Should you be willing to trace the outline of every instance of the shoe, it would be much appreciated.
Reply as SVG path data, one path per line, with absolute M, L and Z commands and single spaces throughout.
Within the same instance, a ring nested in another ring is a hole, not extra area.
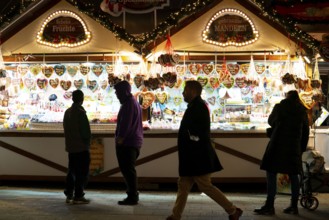
M 274 207 L 270 207 L 263 205 L 265 206 L 260 207 L 262 208 L 254 209 L 254 212 L 260 215 L 274 215 L 275 213 L 275 211 Z
M 90 202 L 90 200 L 85 198 L 86 197 L 81 197 L 79 198 L 74 198 L 73 200 L 73 204 L 89 204 Z
M 73 202 L 73 197 L 71 196 L 67 196 L 66 199 L 66 203 L 68 204 Z
M 128 196 L 127 198 L 121 201 L 118 201 L 118 204 L 121 205 L 137 205 L 138 204 L 138 200 L 129 198 Z
M 298 215 L 298 209 L 299 208 L 290 206 L 286 208 L 283 210 L 284 213 L 289 214 Z
M 241 216 L 243 212 L 240 208 L 236 208 L 236 211 L 233 213 L 235 214 L 229 215 L 229 220 L 238 220 Z

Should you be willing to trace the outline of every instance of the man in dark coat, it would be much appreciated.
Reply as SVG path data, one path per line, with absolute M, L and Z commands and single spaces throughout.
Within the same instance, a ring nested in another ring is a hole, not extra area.
M 115 133 L 116 152 L 118 163 L 125 181 L 128 196 L 123 200 L 118 202 L 119 205 L 134 205 L 138 204 L 139 198 L 139 194 L 137 190 L 137 175 L 136 171 L 135 166 L 136 161 L 140 153 L 140 150 L 143 143 L 143 135 L 142 114 L 142 110 L 140 105 L 131 93 L 131 87 L 128 81 L 122 81 L 114 85 L 116 95 L 119 100 L 121 105 L 117 118 L 117 125 Z
M 178 220 L 180 219 L 187 201 L 188 195 L 194 183 L 198 185 L 199 190 L 203 192 L 224 208 L 229 215 L 229 219 L 238 219 L 242 214 L 242 210 L 234 206 L 219 189 L 212 185 L 211 180 L 211 173 L 222 170 L 222 168 L 214 148 L 211 143 L 210 134 L 210 119 L 209 110 L 205 102 L 201 99 L 202 85 L 197 81 L 187 81 L 183 93 L 184 101 L 188 103 L 188 106 L 182 119 L 178 134 L 178 146 L 179 168 L 178 190 L 175 204 L 171 216 L 167 217 L 167 220 Z
M 66 202 L 69 203 L 73 202 L 75 204 L 86 204 L 90 201 L 84 197 L 84 189 L 88 181 L 89 174 L 90 154 L 91 133 L 89 121 L 87 117 L 85 109 L 82 106 L 84 99 L 84 93 L 80 90 L 75 90 L 72 94 L 72 98 L 73 102 L 72 106 L 66 110 L 64 115 L 63 122 L 66 150 L 68 153 L 68 158 L 69 162 L 67 175 L 66 180 L 66 187 L 63 193 L 67 196 Z
M 278 104 L 275 105 L 268 119 L 268 122 L 273 131 L 262 161 L 261 168 L 262 169 L 267 171 L 267 199 L 265 204 L 263 207 L 254 210 L 256 213 L 266 215 L 271 215 L 275 214 L 274 205 L 274 201 L 276 193 L 277 177 L 277 173 L 288 174 L 291 182 L 291 203 L 288 208 L 284 209 L 284 213 L 293 214 L 298 214 L 298 210 L 297 206 L 298 202 L 300 184 L 298 175 L 302 172 L 302 154 L 306 149 L 309 136 L 309 125 L 306 110 L 299 98 L 298 92 L 294 90 L 287 92 L 287 97 Z

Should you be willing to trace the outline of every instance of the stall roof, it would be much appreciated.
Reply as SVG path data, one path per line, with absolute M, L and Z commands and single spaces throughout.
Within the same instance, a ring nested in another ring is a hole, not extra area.
M 231 4 L 237 4 L 249 11 L 251 16 L 262 26 L 263 22 L 267 23 L 283 35 L 291 34 L 291 40 L 295 41 L 295 43 L 300 44 L 310 52 L 314 49 L 318 49 L 324 33 L 328 31 L 328 23 L 329 19 L 328 12 L 329 2 L 325 0 L 235 0 L 228 1 L 222 0 L 206 0 L 202 1 L 190 0 L 165 0 L 170 3 L 170 7 L 162 10 L 158 10 L 159 18 L 155 28 L 146 31 L 142 28 L 143 33 L 134 33 L 129 27 L 144 27 L 145 20 L 139 19 L 135 19 L 135 14 L 130 21 L 127 17 L 127 28 L 125 29 L 113 23 L 114 18 L 104 14 L 100 9 L 101 0 L 94 1 L 86 0 L 9 0 L 7 1 L 0 1 L 1 14 L 0 21 L 1 41 L 6 43 L 10 39 L 14 38 L 16 33 L 20 32 L 30 26 L 29 22 L 36 23 L 35 20 L 40 19 L 48 9 L 52 9 L 59 3 L 64 4 L 63 2 L 71 3 L 64 7 L 73 8 L 77 11 L 83 12 L 91 18 L 88 22 L 96 26 L 96 23 L 100 23 L 106 28 L 113 32 L 112 39 L 115 39 L 114 35 L 123 40 L 120 43 L 120 47 L 124 48 L 133 45 L 138 50 L 151 50 L 155 46 L 161 47 L 160 43 L 165 41 L 164 32 L 169 30 L 173 38 L 178 32 L 180 36 L 183 29 L 188 29 L 192 27 L 189 23 L 200 23 L 199 18 L 203 17 L 213 11 L 214 6 L 219 5 L 226 7 Z M 100 42 L 94 47 L 85 47 L 78 49 L 84 51 L 107 50 L 118 46 L 117 41 L 106 40 Z M 189 37 L 190 44 L 186 44 L 186 42 L 179 43 L 181 49 L 186 50 L 190 48 L 197 49 L 199 42 L 192 43 Z M 261 39 L 258 45 L 260 48 L 263 44 L 268 46 L 272 44 L 271 40 Z M 212 48 L 206 47 L 206 50 L 218 50 L 222 48 Z M 174 49 L 178 49 L 178 43 L 177 42 Z M 28 49 L 24 45 L 23 50 Z M 224 6 L 221 2 L 226 2 Z M 99 18 L 105 18 L 105 21 Z M 152 19 L 148 19 L 152 23 Z M 137 26 L 135 22 L 139 22 Z
M 48 8 L 37 16 L 33 14 L 33 8 L 31 8 L 26 12 L 31 14 L 27 17 L 34 17 L 34 20 L 24 26 L 14 35 L 2 43 L 2 52 L 3 56 L 9 56 L 23 54 L 76 54 L 92 54 L 109 55 L 120 52 L 134 52 L 135 48 L 131 46 L 128 42 L 118 39 L 113 33 L 91 18 L 82 13 L 75 7 L 67 2 L 63 0 L 61 1 L 56 1 L 56 4 L 53 4 L 51 8 Z M 89 43 L 79 47 L 71 48 L 66 47 L 54 48 L 36 43 L 36 35 L 40 30 L 42 24 L 49 15 L 60 10 L 66 10 L 74 12 L 82 18 L 91 34 L 91 39 Z M 45 6 L 38 6 L 45 9 Z M 9 25 L 7 28 L 11 28 Z

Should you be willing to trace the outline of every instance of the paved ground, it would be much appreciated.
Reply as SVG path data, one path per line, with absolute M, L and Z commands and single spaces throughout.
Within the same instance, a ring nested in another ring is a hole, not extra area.
M 118 206 L 117 201 L 125 197 L 124 191 L 120 190 L 88 189 L 85 195 L 93 201 L 87 205 L 74 205 L 66 204 L 61 189 L 52 188 L 36 187 L 24 188 L 20 187 L 0 186 L 0 220 L 104 220 L 164 220 L 170 213 L 176 195 L 174 190 L 170 191 L 140 191 L 140 203 L 136 206 Z M 272 217 L 253 215 L 253 209 L 262 205 L 265 197 L 264 193 L 248 193 L 244 192 L 238 193 L 226 192 L 227 197 L 238 206 L 242 208 L 244 212 L 241 220 L 264 220 L 280 219 L 284 220 L 305 219 L 312 220 L 329 219 L 329 193 L 321 193 L 315 196 L 319 201 L 319 206 L 314 212 L 300 207 L 300 212 L 299 216 L 294 216 L 282 213 L 282 209 L 286 207 L 289 203 L 289 196 L 285 195 L 278 195 L 276 202 L 276 215 Z M 208 197 L 197 192 L 193 192 L 190 196 L 184 214 L 183 220 L 215 220 L 228 219 L 224 211 L 219 207 Z

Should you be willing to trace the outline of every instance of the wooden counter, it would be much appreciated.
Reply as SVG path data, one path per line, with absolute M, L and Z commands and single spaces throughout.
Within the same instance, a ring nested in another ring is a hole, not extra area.
M 64 144 L 64 135 L 62 130 L 2 130 L 0 133 L 0 180 L 49 180 L 64 181 L 67 168 L 67 155 Z M 224 170 L 213 175 L 214 182 L 265 182 L 265 172 L 259 169 L 259 165 L 266 146 L 268 141 L 264 130 L 238 130 L 232 131 L 212 130 L 212 139 L 218 155 L 223 166 Z M 144 132 L 144 143 L 136 167 L 140 182 L 149 183 L 172 182 L 176 182 L 178 174 L 177 139 L 177 130 L 148 130 Z M 104 145 L 104 167 L 101 172 L 91 176 L 91 181 L 102 182 L 119 182 L 123 181 L 117 162 L 115 155 L 114 142 L 114 130 L 92 130 L 93 138 L 99 139 Z

